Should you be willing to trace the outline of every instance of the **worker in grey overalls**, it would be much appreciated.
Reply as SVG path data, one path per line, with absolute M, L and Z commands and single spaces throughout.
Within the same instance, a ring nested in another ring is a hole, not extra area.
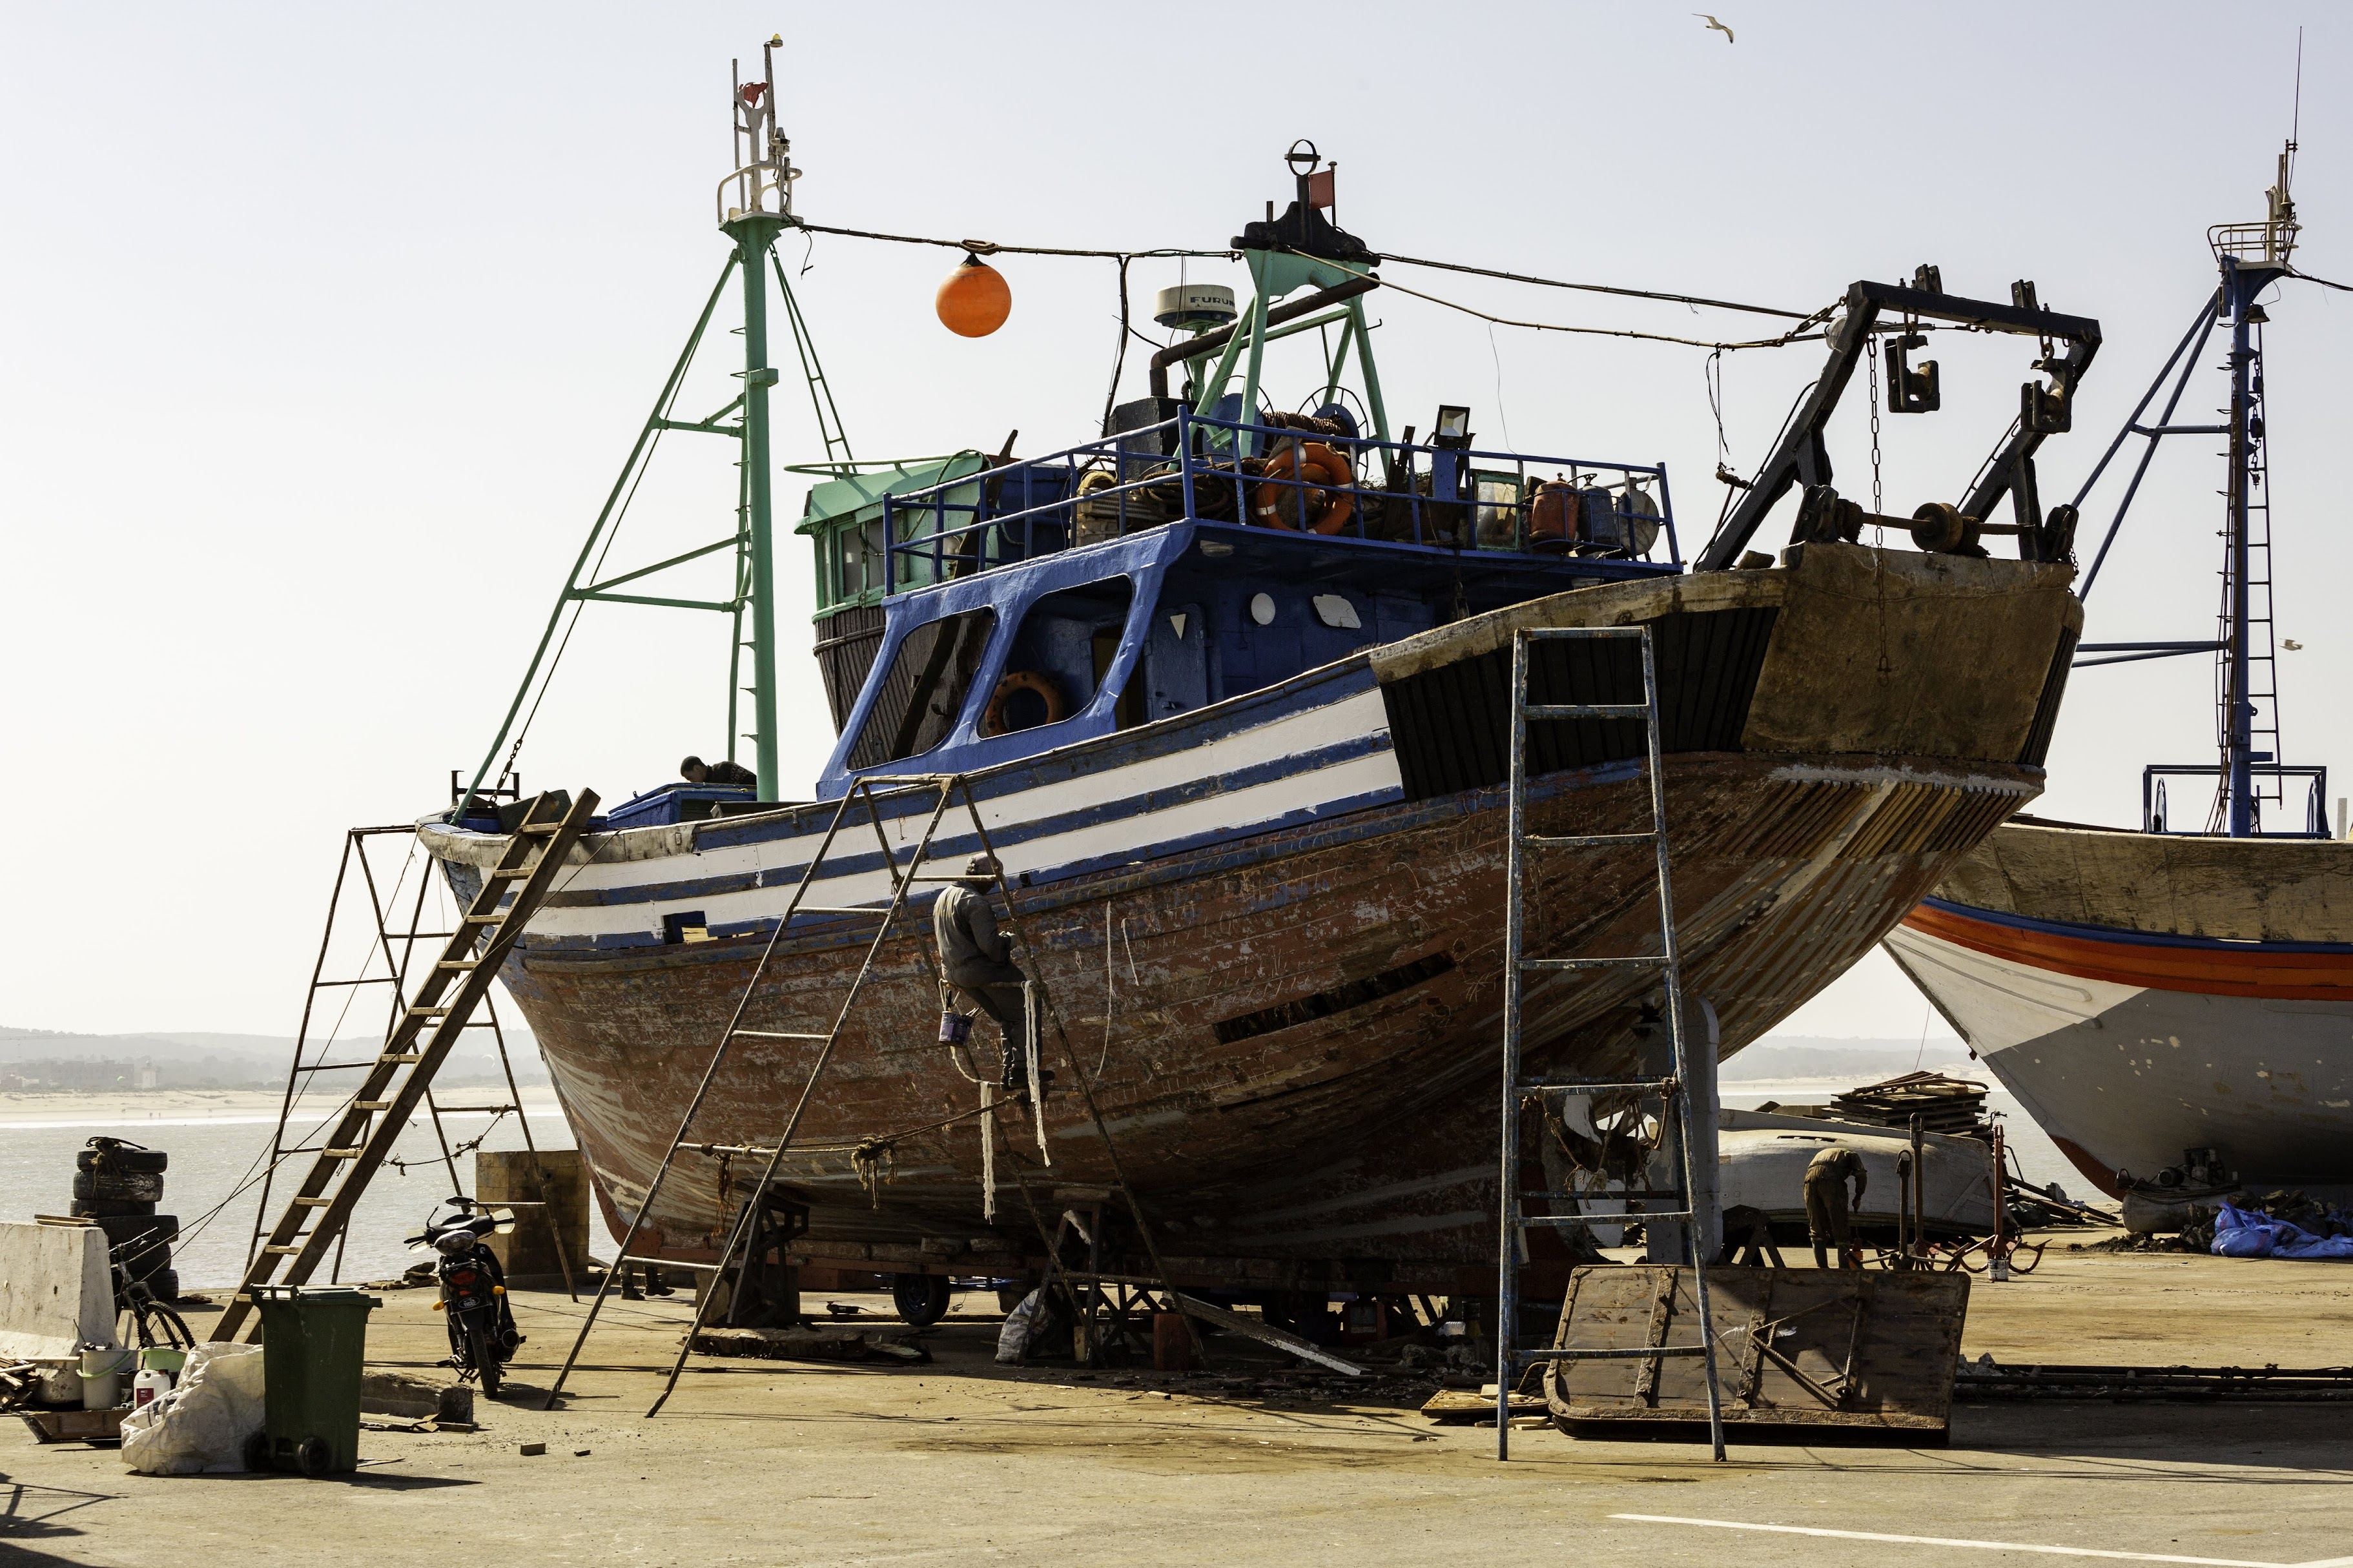
M 1841 1268 L 1862 1268 L 1861 1257 L 1852 1242 L 1851 1208 L 1846 1184 L 1850 1177 L 1853 1184 L 1853 1205 L 1859 1206 L 1867 1185 L 1867 1173 L 1862 1157 L 1856 1151 L 1840 1145 L 1820 1150 L 1811 1160 L 1804 1174 L 1804 1201 L 1816 1267 L 1830 1268 L 1825 1253 L 1826 1243 L 1836 1247 Z
M 998 929 L 987 895 L 999 868 L 994 858 L 983 853 L 967 861 L 965 879 L 949 884 L 937 898 L 933 911 L 934 934 L 944 977 L 961 997 L 1000 1025 L 1005 1043 L 1002 1087 L 1010 1093 L 1025 1086 L 1028 1063 L 1024 973 L 1010 962 L 1008 935 Z

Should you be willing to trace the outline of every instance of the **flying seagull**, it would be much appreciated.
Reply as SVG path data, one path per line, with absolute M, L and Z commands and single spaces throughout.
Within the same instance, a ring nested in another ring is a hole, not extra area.
M 1691 15 L 1704 18 L 1707 26 L 1707 29 L 1724 32 L 1728 43 L 1736 42 L 1733 30 L 1711 14 L 1694 13 Z

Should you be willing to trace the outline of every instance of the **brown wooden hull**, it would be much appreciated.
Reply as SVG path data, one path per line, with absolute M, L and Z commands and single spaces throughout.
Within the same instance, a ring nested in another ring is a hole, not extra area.
M 1115 1173 L 1075 1088 L 1091 1081 L 1122 1167 L 1187 1278 L 1311 1284 L 1376 1279 L 1470 1290 L 1493 1257 L 1504 843 L 1500 716 L 1513 625 L 1650 624 L 1660 653 L 1675 902 L 1689 987 L 1714 1010 L 1728 1054 L 1803 1003 L 1876 942 L 1956 860 L 2033 795 L 2079 615 L 2063 568 L 1810 545 L 1795 568 L 1579 590 L 1372 650 L 1268 695 L 1298 709 L 1324 683 L 1345 698 L 1302 718 L 1328 778 L 1357 780 L 1346 806 L 1056 868 L 1046 858 L 1017 915 L 1055 1016 L 1045 1031 L 1049 1168 L 1019 1111 L 997 1110 L 995 1221 L 983 1216 L 978 1082 L 997 1061 L 986 1023 L 968 1060 L 936 1043 L 939 1005 L 920 912 L 886 942 L 781 1170 L 813 1211 L 806 1257 L 853 1267 L 990 1273 L 1039 1248 L 1020 1185 L 1052 1222 L 1056 1190 L 1108 1187 Z M 685 944 L 638 934 L 662 907 L 782 909 L 789 837 L 807 841 L 828 808 L 802 808 L 766 828 L 677 828 L 610 836 L 533 931 L 506 975 L 545 1053 L 617 1232 L 638 1206 L 753 970 L 761 929 Z M 1532 955 L 1594 956 L 1657 951 L 1651 853 L 1638 845 L 1545 857 L 1526 919 Z M 1650 826 L 1640 726 L 1576 722 L 1538 735 L 1529 826 L 1539 833 L 1635 833 Z M 1659 1047 L 1649 971 L 1549 974 L 1527 997 L 1533 1070 L 1617 1070 Z M 744 1039 L 733 1047 L 689 1136 L 698 1145 L 771 1143 L 811 1072 L 809 1042 Z M 861 924 L 795 925 L 744 1026 L 822 1032 L 865 953 Z M 1118 801 L 1121 778 L 1240 743 L 1233 736 L 1183 742 L 1189 717 L 1050 754 L 1005 790 L 1099 787 Z M 711 1251 L 748 1162 L 687 1152 L 658 1199 L 641 1246 L 685 1258 Z M 1244 810 L 1258 764 L 1146 800 L 1155 823 Z M 1625 678 L 1577 653 L 1535 670 L 1538 700 L 1599 701 Z M 445 831 L 427 837 L 462 886 L 485 848 Z M 1068 841 L 1124 828 L 1071 807 Z
M 1062 1027 L 1048 1031 L 1050 1168 L 1028 1173 L 1038 1190 L 1109 1184 L 1113 1173 L 1072 1085 L 1088 1073 L 1129 1179 L 1169 1216 L 1169 1249 L 1272 1258 L 1384 1258 L 1401 1267 L 1472 1261 L 1488 1250 L 1501 991 L 1503 838 L 1500 792 L 1484 791 L 1439 808 L 1394 808 L 1399 825 L 1370 840 L 1299 844 L 1245 868 L 1092 879 L 1039 898 L 1022 911 Z M 1717 1010 L 1725 1051 L 1749 1042 L 1865 952 L 1933 883 L 1950 859 L 2033 793 L 2033 779 L 1867 758 L 1804 763 L 1727 754 L 1677 757 L 1669 766 L 1675 888 L 1691 986 Z M 910 1266 L 997 1233 L 1020 1246 L 1029 1225 L 1013 1186 L 1015 1159 L 1037 1160 L 1031 1130 L 1003 1111 L 997 1226 L 981 1221 L 979 1121 L 910 1134 L 895 1144 L 878 1192 L 862 1191 L 848 1146 L 974 1110 L 979 1091 L 935 1039 L 938 1007 L 916 929 L 888 942 L 802 1134 L 821 1153 L 788 1154 L 783 1171 L 817 1206 L 811 1240 L 820 1255 Z M 607 958 L 547 954 L 508 976 L 554 1070 L 571 1120 L 620 1214 L 637 1203 L 750 975 L 757 937 Z M 1531 951 L 1567 954 L 1655 951 L 1647 853 L 1620 850 L 1566 858 L 1536 879 Z M 1527 1001 L 1539 1071 L 1631 1068 L 1641 1047 L 1648 979 L 1603 972 L 1550 978 Z M 744 1040 L 722 1068 L 692 1140 L 722 1145 L 771 1142 L 809 1072 L 813 1047 Z M 845 990 L 865 944 L 841 936 L 791 956 L 754 1028 L 811 1029 Z M 1538 831 L 1634 831 L 1647 812 L 1644 785 L 1615 767 L 1561 781 L 1531 815 Z M 666 1189 L 656 1215 L 660 1245 L 685 1256 L 707 1249 L 723 1220 L 716 1159 L 690 1154 Z M 1437 972 L 1324 1016 L 1279 1023 L 1279 1008 L 1406 969 Z M 1105 910 L 1114 931 L 1112 1021 L 1103 1021 Z

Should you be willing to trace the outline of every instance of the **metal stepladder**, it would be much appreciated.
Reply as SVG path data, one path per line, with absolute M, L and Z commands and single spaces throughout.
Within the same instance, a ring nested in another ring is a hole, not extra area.
M 1708 1262 L 1693 1194 L 1700 1190 L 1689 1123 L 1687 1036 L 1679 947 L 1672 902 L 1657 675 L 1649 626 L 1518 628 L 1513 647 L 1507 817 L 1505 984 L 1499 1170 L 1496 1458 L 1509 1458 L 1510 1400 L 1522 1370 L 1544 1362 L 1669 1355 L 1704 1358 L 1713 1458 L 1725 1459 L 1715 1344 L 1705 1274 Z M 1679 1155 L 1680 1187 L 1620 1194 L 1631 1200 L 1667 1199 L 1676 1207 L 1639 1213 L 1646 1226 L 1660 1221 L 1680 1221 L 1688 1237 L 1700 1342 L 1637 1350 L 1522 1350 L 1518 1343 L 1518 1275 L 1525 1233 L 1535 1226 L 1582 1225 L 1579 1215 L 1529 1215 L 1523 1212 L 1519 1149 L 1525 1104 L 1547 1095 L 1609 1093 L 1631 1090 L 1662 1100 L 1662 1135 L 1672 1133 Z M 1599 1079 L 1523 1077 L 1523 988 L 1528 973 L 1646 967 L 1662 973 L 1672 1054 L 1669 1073 Z M 1523 945 L 1528 853 L 1644 844 L 1654 847 L 1661 951 L 1657 955 L 1575 958 L 1528 957 Z M 1525 826 L 1530 721 L 1641 720 L 1645 726 L 1651 827 L 1646 832 L 1563 836 L 1531 835 Z M 1532 703 L 1529 689 L 1534 642 L 1638 640 L 1644 697 L 1640 703 Z
M 433 1076 L 462 1037 L 501 963 L 546 896 L 596 807 L 596 793 L 586 790 L 566 806 L 556 794 L 535 798 L 496 863 L 484 873 L 481 888 L 456 923 L 432 968 L 418 977 L 414 993 L 402 999 L 405 963 L 396 967 L 394 1017 L 373 1063 L 309 1064 L 311 1071 L 348 1066 L 363 1071 L 362 1083 L 346 1100 L 323 1141 L 315 1147 L 284 1150 L 282 1124 L 277 1158 L 311 1152 L 317 1158 L 274 1226 L 250 1257 L 238 1289 L 213 1332 L 218 1340 L 230 1340 L 251 1310 L 253 1289 L 266 1284 L 304 1284 L 342 1237 L 355 1204 L 427 1096 Z M 298 1060 L 287 1091 L 290 1108 L 306 1065 Z
M 964 881 L 965 874 L 924 872 L 944 819 L 960 795 L 976 840 L 985 852 L 991 848 L 978 806 L 965 774 L 856 778 L 837 805 L 832 819 L 766 942 L 664 1156 L 634 1215 L 543 1407 L 553 1409 L 617 1277 L 632 1259 L 695 1269 L 731 1283 L 731 1306 L 765 1260 L 760 1215 L 780 1197 L 779 1166 L 797 1134 L 883 946 L 899 930 L 913 889 L 921 884 Z M 873 921 L 875 930 L 840 1005 L 825 1032 L 746 1028 L 744 1022 L 793 921 L 801 916 Z M 733 1046 L 742 1038 L 818 1042 L 819 1048 L 783 1128 L 767 1145 L 696 1145 L 690 1138 L 694 1121 Z M 631 1250 L 681 1152 L 691 1148 L 705 1153 L 765 1160 L 762 1172 L 743 1184 L 747 1194 L 736 1205 L 716 1265 L 644 1258 Z M 855 808 L 862 806 L 892 881 L 892 895 L 884 906 L 826 907 L 807 902 L 808 894 Z M 1069 1051 L 1087 1105 L 1163 1290 L 1176 1300 L 1150 1230 L 1126 1183 L 1079 1055 Z M 935 790 L 922 832 L 904 859 L 884 829 L 881 801 Z M 720 1293 L 704 1289 L 661 1393 L 646 1413 L 649 1419 L 670 1396 Z M 1039 950 L 1027 938 L 1001 869 L 997 883 L 1018 947 L 1034 958 Z M 997 1111 L 1006 1106 L 985 1083 L 979 1110 L 984 1139 L 994 1135 Z M 1112 1283 L 1112 1277 L 1060 1270 L 1070 1283 Z M 1041 1019 L 1052 1016 L 1041 982 L 1033 973 Z M 1025 1181 L 1020 1188 L 1035 1219 L 1038 1215 Z M 1029 1044 L 1034 1060 L 1043 1043 L 1034 1036 Z M 863 1142 L 888 1145 L 900 1133 Z M 1029 1115 L 1042 1118 L 1043 1107 L 1032 1102 Z M 928 944 L 917 939 L 929 968 Z M 1041 1239 L 1053 1246 L 1039 1218 Z M 805 1145 L 797 1152 L 822 1152 Z

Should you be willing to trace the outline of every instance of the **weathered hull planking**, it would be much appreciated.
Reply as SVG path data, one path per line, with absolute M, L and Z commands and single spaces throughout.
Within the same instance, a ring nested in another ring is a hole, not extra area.
M 914 910 L 886 941 L 782 1171 L 812 1208 L 809 1258 L 887 1269 L 986 1270 L 986 1258 L 1031 1245 L 1021 1191 L 1109 1185 L 1113 1172 L 1073 1084 L 1088 1076 L 1127 1177 L 1153 1212 L 1178 1273 L 1281 1284 L 1375 1279 L 1472 1290 L 1492 1254 L 1504 868 L 1502 711 L 1513 625 L 1650 624 L 1660 650 L 1675 901 L 1689 986 L 1714 1012 L 1726 1054 L 1761 1034 L 1876 943 L 1954 862 L 2041 789 L 2041 756 L 2080 615 L 2062 567 L 1810 545 L 1792 568 L 1578 590 L 1365 652 L 1275 689 L 971 778 L 996 848 L 1022 884 L 1016 921 L 1054 1012 L 1046 1034 L 1048 1170 L 1018 1111 L 999 1111 L 995 1223 L 982 1216 L 980 1089 L 997 1059 L 985 1024 L 968 1057 L 940 1045 L 926 911 Z M 504 977 L 536 1033 L 617 1229 L 636 1208 L 833 805 L 607 836 L 538 918 Z M 1537 866 L 1527 925 L 1531 953 L 1571 957 L 1656 952 L 1650 851 L 1639 845 L 1548 855 Z M 1608 834 L 1649 826 L 1640 726 L 1585 721 L 1539 733 L 1531 830 Z M 1661 1046 L 1644 971 L 1548 973 L 1527 995 L 1533 1070 L 1628 1068 Z M 813 919 L 788 932 L 745 1027 L 822 1031 L 865 954 L 868 923 Z M 772 1142 L 811 1069 L 812 1043 L 744 1039 L 731 1050 L 691 1137 L 719 1145 Z M 649 1220 L 670 1256 L 707 1255 L 744 1164 L 689 1153 Z M 1626 668 L 1567 659 L 1535 670 L 1542 701 L 1624 700 Z M 890 890 L 879 853 L 820 868 L 810 902 L 880 905 Z M 462 890 L 501 840 L 427 824 L 425 837 Z M 892 843 L 913 845 L 934 796 L 913 786 L 891 805 Z M 685 912 L 714 940 L 666 942 L 664 916 Z M 960 861 L 972 837 L 943 831 L 937 859 Z M 851 1155 L 868 1139 L 890 1141 L 879 1162 Z

